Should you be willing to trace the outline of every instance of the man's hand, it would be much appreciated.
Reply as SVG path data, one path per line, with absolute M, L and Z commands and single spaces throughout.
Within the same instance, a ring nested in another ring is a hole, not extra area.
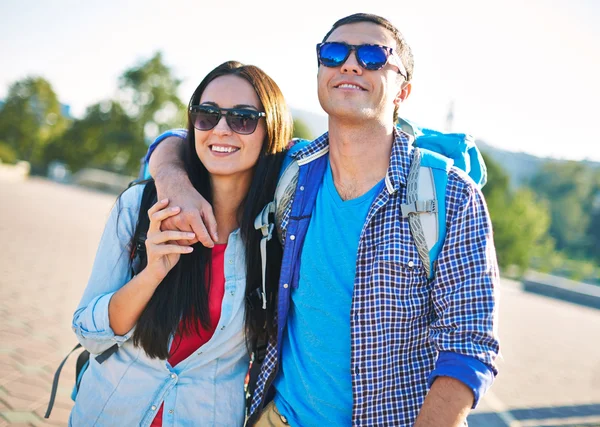
M 194 244 L 199 241 L 206 247 L 214 247 L 214 242 L 218 241 L 217 226 L 212 207 L 196 190 L 190 182 L 185 172 L 170 170 L 165 170 L 164 172 L 160 172 L 155 179 L 158 199 L 160 200 L 168 198 L 170 202 L 170 206 L 177 206 L 181 208 L 179 213 L 162 221 L 161 230 L 177 230 L 187 232 L 193 232 L 196 237 L 191 241 L 178 241 L 179 244 L 186 245 Z
M 415 423 L 413 427 L 461 427 L 463 426 L 473 404 L 474 397 L 472 391 L 464 384 L 455 378 L 440 376 L 435 379 L 429 392 L 426 397 L 423 405 Z
M 213 247 L 218 238 L 216 221 L 211 205 L 196 190 L 192 185 L 185 171 L 181 157 L 182 147 L 185 141 L 176 137 L 169 137 L 159 144 L 150 159 L 150 173 L 155 178 L 158 200 L 169 199 L 171 206 L 177 206 L 181 208 L 178 214 L 162 221 L 161 230 L 177 230 L 185 232 L 194 232 L 196 239 L 177 241 L 182 245 L 190 245 L 199 241 L 206 247 Z

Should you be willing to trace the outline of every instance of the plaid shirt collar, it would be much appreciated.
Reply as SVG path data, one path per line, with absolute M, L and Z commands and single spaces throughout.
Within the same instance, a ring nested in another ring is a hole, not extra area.
M 394 141 L 390 158 L 390 162 L 385 179 L 385 183 L 389 194 L 394 194 L 402 187 L 406 186 L 407 179 L 410 168 L 410 164 L 412 157 L 413 141 L 413 137 L 396 127 L 394 131 Z M 292 158 L 298 161 L 300 164 L 307 163 L 319 157 L 329 151 L 329 138 L 328 131 L 314 140 L 304 148 L 292 154 Z

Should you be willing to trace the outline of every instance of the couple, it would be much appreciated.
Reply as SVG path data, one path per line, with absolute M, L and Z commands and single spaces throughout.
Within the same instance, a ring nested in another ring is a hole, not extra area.
M 187 134 L 154 145 L 150 165 L 160 199 L 148 212 L 147 267 L 132 277 L 128 259 L 143 188 L 141 184 L 125 191 L 114 208 L 102 238 L 88 287 L 74 316 L 73 327 L 81 343 L 95 356 L 116 343 L 120 349 L 101 364 L 92 362 L 83 379 L 70 420 L 71 425 L 192 425 L 319 426 L 323 425 L 460 426 L 498 373 L 494 362 L 499 350 L 495 321 L 498 275 L 489 216 L 481 193 L 465 174 L 454 168 L 449 172 L 446 199 L 447 238 L 438 259 L 435 277 L 428 281 L 400 207 L 406 196 L 406 182 L 410 164 L 410 138 L 395 127 L 399 105 L 411 94 L 412 54 L 401 34 L 390 22 L 376 15 L 356 14 L 338 20 L 317 47 L 319 101 L 329 117 L 329 131 L 309 144 L 299 143 L 285 150 L 293 129 L 290 115 L 277 85 L 258 68 L 228 61 L 215 69 L 199 85 L 190 101 Z M 278 174 L 294 157 L 301 167 L 292 204 L 284 211 L 281 226 L 282 252 L 277 239 L 268 241 L 269 260 L 264 279 L 261 264 L 260 233 L 254 229 L 254 219 L 273 197 Z M 246 420 L 243 386 L 249 363 L 248 349 L 265 330 L 269 344 Z

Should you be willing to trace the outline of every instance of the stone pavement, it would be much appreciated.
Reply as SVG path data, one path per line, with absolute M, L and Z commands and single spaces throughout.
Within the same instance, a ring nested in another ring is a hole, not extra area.
M 69 397 L 74 380 L 74 367 L 77 354 L 73 354 L 63 370 L 56 400 L 50 419 L 43 419 L 48 401 L 53 375 L 60 361 L 77 342 L 70 328 L 71 317 L 86 284 L 102 229 L 115 196 L 59 185 L 33 178 L 22 182 L 0 180 L 0 426 L 65 426 L 73 403 Z

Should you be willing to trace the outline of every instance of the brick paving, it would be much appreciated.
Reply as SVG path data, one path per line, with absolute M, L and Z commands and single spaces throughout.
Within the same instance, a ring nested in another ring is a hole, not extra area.
M 73 403 L 70 398 L 73 383 L 76 354 L 72 355 L 63 370 L 54 409 L 49 420 L 43 419 L 48 400 L 53 374 L 60 361 L 77 342 L 70 328 L 71 317 L 86 284 L 101 233 L 116 196 L 57 184 L 33 178 L 23 182 L 0 181 L 0 426 L 65 426 Z M 503 344 L 504 359 L 500 361 L 501 373 L 489 394 L 470 418 L 470 427 L 510 427 L 542 425 L 581 426 L 600 425 L 600 311 L 521 292 L 516 284 L 505 281 L 500 302 L 500 333 Z M 544 424 L 540 420 L 549 418 L 550 414 L 558 420 Z M 581 421 L 576 425 L 567 419 L 568 414 Z M 505 411 L 504 420 L 496 415 Z M 514 422 L 505 422 L 512 417 Z
M 0 426 L 66 426 L 73 403 L 70 397 L 74 377 L 75 353 L 63 368 L 55 403 L 50 419 L 43 419 L 48 401 L 53 375 L 60 361 L 77 342 L 70 328 L 71 317 L 87 281 L 96 249 L 106 218 L 115 199 L 113 195 L 53 184 L 44 180 L 34 178 L 24 182 L 0 182 Z

